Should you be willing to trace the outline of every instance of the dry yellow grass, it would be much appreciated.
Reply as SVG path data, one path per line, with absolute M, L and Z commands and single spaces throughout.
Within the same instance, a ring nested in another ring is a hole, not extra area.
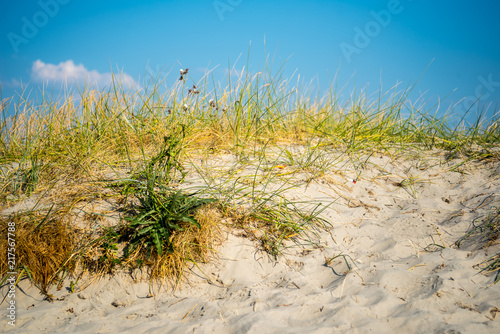
M 75 241 L 75 235 L 72 228 L 62 220 L 48 217 L 36 212 L 31 212 L 27 214 L 14 215 L 9 221 L 2 217 L 0 234 L 7 235 L 7 222 L 15 222 L 15 247 L 16 261 L 23 269 L 28 270 L 33 282 L 37 285 L 42 292 L 46 293 L 48 288 L 59 278 L 59 274 L 63 269 L 72 270 L 73 263 L 70 259 L 74 249 Z M 7 257 L 3 256 L 0 260 L 0 272 L 5 273 L 8 269 Z M 6 238 L 0 238 L 0 252 L 6 255 L 8 246 Z

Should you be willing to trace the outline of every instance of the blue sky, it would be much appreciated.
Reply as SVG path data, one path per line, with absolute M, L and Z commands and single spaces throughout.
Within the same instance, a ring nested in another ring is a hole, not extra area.
M 249 67 L 252 72 L 263 70 L 267 53 L 277 68 L 284 63 L 284 77 L 300 74 L 305 83 L 313 80 L 321 92 L 328 88 L 340 66 L 339 86 L 349 81 L 354 85 L 353 73 L 358 88 L 366 87 L 369 93 L 377 92 L 382 81 L 384 91 L 401 81 L 403 87 L 419 78 L 430 63 L 411 96 L 416 99 L 422 92 L 430 104 L 452 93 L 442 104 L 441 111 L 465 98 L 453 110 L 460 115 L 480 96 L 482 106 L 489 106 L 488 115 L 492 115 L 500 109 L 500 2 L 491 0 L 478 2 L 457 0 L 452 2 L 419 0 L 353 1 L 194 0 L 190 1 L 64 0 L 17 1 L 3 2 L 0 17 L 0 80 L 3 98 L 15 95 L 23 81 L 36 89 L 45 84 L 51 85 L 67 77 L 81 83 L 84 77 L 103 86 L 109 83 L 110 71 L 123 71 L 125 80 L 138 82 L 150 73 L 173 70 L 166 81 L 173 83 L 177 80 L 179 68 L 190 67 L 190 75 L 195 81 L 201 78 L 207 69 L 221 65 L 213 72 L 216 79 L 223 79 L 229 64 L 240 70 L 247 62 L 247 56 L 250 49 Z

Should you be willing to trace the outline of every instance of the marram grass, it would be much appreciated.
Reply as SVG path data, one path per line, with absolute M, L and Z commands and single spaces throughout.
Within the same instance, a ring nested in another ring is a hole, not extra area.
M 2 101 L 2 108 L 13 102 L 14 114 L 8 117 L 4 109 L 0 125 L 0 208 L 7 209 L 27 199 L 36 203 L 30 211 L 1 216 L 2 229 L 10 221 L 16 221 L 19 235 L 18 270 L 28 277 L 47 295 L 49 286 L 70 277 L 77 277 L 76 282 L 87 273 L 100 274 L 147 267 L 150 279 L 170 278 L 179 283 L 187 265 L 210 260 L 220 239 L 220 228 L 243 228 L 244 234 L 259 242 L 263 250 L 276 257 L 283 253 L 290 241 L 315 243 L 315 229 L 327 226 L 320 213 L 326 208 L 322 203 L 294 202 L 286 199 L 287 190 L 323 177 L 342 160 L 362 167 L 364 157 L 375 152 L 396 157 L 437 149 L 448 151 L 449 157 L 459 157 L 466 161 L 472 159 L 499 159 L 500 130 L 498 114 L 487 122 L 480 118 L 473 124 L 452 126 L 447 118 L 434 116 L 423 105 L 419 108 L 407 99 L 410 89 L 389 91 L 372 101 L 363 94 L 353 94 L 345 100 L 333 89 L 320 99 L 294 86 L 279 73 L 243 74 L 224 88 L 211 84 L 207 76 L 194 83 L 187 74 L 171 88 L 164 88 L 163 80 L 132 90 L 115 81 L 107 90 L 84 89 L 79 95 L 69 95 L 61 100 L 52 100 L 46 95 L 38 105 L 23 95 L 16 101 Z M 229 153 L 234 159 L 217 171 L 209 165 L 211 158 Z M 344 157 L 338 161 L 323 153 L 329 150 L 341 151 Z M 202 184 L 194 188 L 185 180 L 194 174 Z M 109 206 L 109 210 L 94 212 L 95 203 Z M 301 173 L 308 175 L 305 181 L 298 181 L 294 176 Z M 0 261 L 0 273 L 7 273 L 6 263 Z M 287 173 L 279 171 L 282 165 L 290 166 Z M 5 243 L 0 243 L 0 252 L 5 253 Z

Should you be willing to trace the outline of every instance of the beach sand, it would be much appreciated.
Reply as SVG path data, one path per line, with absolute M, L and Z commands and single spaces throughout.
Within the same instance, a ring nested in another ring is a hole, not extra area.
M 217 259 L 207 264 L 190 265 L 182 285 L 173 291 L 171 284 L 158 291 L 158 285 L 154 285 L 152 297 L 149 283 L 124 274 L 100 278 L 81 291 L 68 293 L 68 281 L 60 291 L 53 287 L 50 291 L 57 299 L 49 303 L 29 282 L 22 282 L 16 296 L 17 314 L 15 327 L 9 326 L 4 315 L 0 328 L 1 332 L 37 333 L 342 333 L 500 333 L 500 284 L 493 285 L 495 274 L 485 276 L 476 265 L 500 252 L 500 245 L 493 237 L 488 239 L 482 234 L 473 234 L 458 247 L 455 243 L 475 226 L 479 226 L 500 208 L 500 162 L 470 162 L 458 167 L 459 159 L 446 161 L 443 152 L 430 152 L 425 164 L 419 159 L 393 159 L 384 155 L 372 155 L 363 170 L 346 167 L 343 171 L 325 175 L 286 194 L 291 199 L 317 200 L 330 205 L 321 215 L 332 225 L 328 229 L 318 231 L 317 237 L 322 247 L 305 243 L 299 247 L 290 241 L 277 260 L 261 250 L 255 242 L 243 236 L 240 230 L 225 228 Z M 0 305 L 6 315 L 6 303 Z

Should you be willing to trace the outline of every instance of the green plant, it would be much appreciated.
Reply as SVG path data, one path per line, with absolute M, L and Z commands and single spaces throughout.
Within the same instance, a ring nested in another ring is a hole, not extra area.
M 341 253 L 332 257 L 328 259 L 325 258 L 325 266 L 329 266 L 333 261 L 339 258 L 342 258 L 347 268 L 347 270 L 346 274 L 350 272 L 351 271 L 353 267 L 349 264 L 348 260 L 350 260 L 351 261 L 353 265 L 357 265 L 355 263 L 349 255 L 343 254 L 341 251 Z
M 164 136 L 162 146 L 158 154 L 151 158 L 144 171 L 140 174 L 146 177 L 148 188 L 154 187 L 155 184 L 160 183 L 169 184 L 173 179 L 175 171 L 180 172 L 182 176 L 179 182 L 182 182 L 186 175 L 180 161 L 180 156 L 183 149 L 182 141 L 186 135 L 185 132 L 185 126 L 181 124 L 179 131 L 174 131 L 172 135 Z
M 127 240 L 127 248 L 125 256 L 130 254 L 140 245 L 146 252 L 148 258 L 154 250 L 160 257 L 164 251 L 173 252 L 171 239 L 173 235 L 174 231 L 183 231 L 187 223 L 200 228 L 200 225 L 194 217 L 196 210 L 202 206 L 216 201 L 213 199 L 197 198 L 195 193 L 190 194 L 186 194 L 179 190 L 165 193 L 150 192 L 150 191 L 138 196 L 141 204 L 138 208 L 138 214 L 134 217 L 127 218 L 128 223 L 121 231 L 121 240 Z
M 39 181 L 41 172 L 43 168 L 36 155 L 31 157 L 29 164 L 21 163 L 18 168 L 11 172 L 10 179 L 11 177 L 11 189 L 14 194 L 24 193 L 29 196 L 35 189 Z

